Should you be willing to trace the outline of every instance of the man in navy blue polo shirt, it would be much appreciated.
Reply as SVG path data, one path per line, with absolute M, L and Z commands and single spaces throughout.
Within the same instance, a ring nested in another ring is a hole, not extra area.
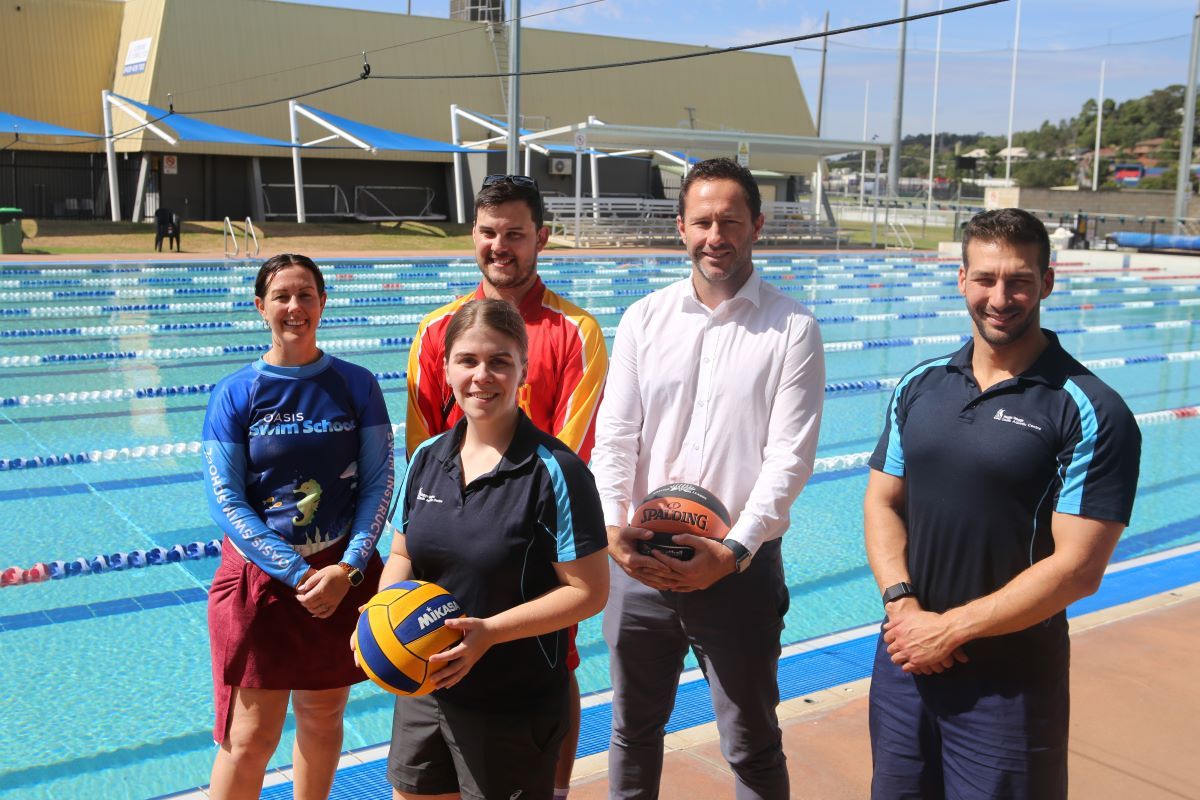
M 979 213 L 966 227 L 958 282 L 974 325 L 973 339 L 955 354 L 918 364 L 897 385 L 871 466 L 864 506 L 866 550 L 888 615 L 877 648 L 870 699 L 870 727 L 874 765 L 872 798 L 1066 798 L 1067 764 L 1069 643 L 1064 608 L 1096 590 L 1119 536 L 1129 521 L 1137 484 L 1141 438 L 1131 413 L 1119 396 L 1062 349 L 1055 334 L 1039 327 L 1039 305 L 1054 288 L 1044 225 L 1019 208 Z

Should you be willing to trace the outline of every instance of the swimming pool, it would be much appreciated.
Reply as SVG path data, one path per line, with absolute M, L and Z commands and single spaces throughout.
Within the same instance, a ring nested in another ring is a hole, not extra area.
M 256 357 L 268 339 L 249 302 L 254 265 L 162 263 L 0 267 L 0 512 L 9 522 L 0 545 L 0 568 L 163 548 L 200 543 L 216 538 L 200 489 L 197 442 L 210 384 Z M 205 784 L 211 762 L 211 697 L 204 598 L 217 559 L 183 555 L 176 563 L 0 588 L 0 669 L 8 682 L 0 706 L 7 733 L 0 747 L 0 792 L 13 797 L 146 797 Z M 956 264 L 902 257 L 826 258 L 776 255 L 758 261 L 767 279 L 809 304 L 821 320 L 827 347 L 827 397 L 818 471 L 794 509 L 784 554 L 794 597 L 785 632 L 786 644 L 870 622 L 879 618 L 878 599 L 862 550 L 860 505 L 865 478 L 863 454 L 874 446 L 892 382 L 917 361 L 954 350 L 970 324 L 954 286 Z M 1042 317 L 1068 348 L 1122 394 L 1143 424 L 1144 447 L 1139 504 L 1115 557 L 1124 560 L 1200 540 L 1200 523 L 1190 499 L 1200 478 L 1193 453 L 1200 444 L 1200 424 L 1170 410 L 1200 406 L 1198 285 L 1148 272 L 1080 274 L 1065 266 Z M 324 348 L 378 372 L 393 421 L 402 424 L 406 400 L 403 375 L 409 341 L 423 313 L 476 285 L 472 259 L 374 262 L 324 261 L 330 292 L 321 338 Z M 688 272 L 682 261 L 666 258 L 591 260 L 544 258 L 540 268 L 546 283 L 596 315 L 610 339 L 624 306 Z M 346 749 L 381 743 L 390 735 L 390 697 L 368 685 L 354 688 L 347 716 Z M 582 626 L 580 680 L 586 693 L 608 686 L 598 619 Z M 290 739 L 272 763 L 290 762 Z

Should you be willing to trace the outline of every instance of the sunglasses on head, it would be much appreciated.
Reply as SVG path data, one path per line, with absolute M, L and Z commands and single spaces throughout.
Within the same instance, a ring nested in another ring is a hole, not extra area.
M 482 187 L 486 187 L 507 182 L 519 187 L 528 188 L 539 190 L 536 180 L 530 177 L 522 175 L 492 174 L 485 177 L 482 182 Z

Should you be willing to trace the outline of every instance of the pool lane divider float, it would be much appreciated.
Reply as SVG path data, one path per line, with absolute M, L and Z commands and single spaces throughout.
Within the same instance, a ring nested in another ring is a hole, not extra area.
M 0 357 L 0 368 L 37 366 L 42 364 L 144 360 L 158 361 L 237 354 L 261 353 L 269 350 L 270 344 L 260 342 L 251 344 L 198 347 L 155 348 L 144 350 L 11 356 Z M 897 347 L 962 343 L 971 339 L 971 334 L 945 334 L 914 337 L 896 337 L 881 339 L 847 340 L 826 342 L 823 349 L 826 353 Z M 320 340 L 317 345 L 325 352 L 339 353 L 412 346 L 413 336 L 364 338 Z M 1200 320 L 1168 320 L 1157 323 L 1130 323 L 1057 329 L 1058 335 L 1097 334 L 1167 327 L 1185 327 L 1200 324 Z M 602 327 L 603 336 L 611 338 L 615 336 L 616 326 Z M 1194 303 L 1200 306 L 1200 297 Z M 7 405 L 7 398 L 0 405 Z
M 95 316 L 105 314 L 135 312 L 195 313 L 222 312 L 253 309 L 254 304 L 251 300 L 179 303 L 153 303 L 109 305 L 53 306 L 33 308 L 0 309 L 0 316 L 38 318 Z M 921 304 L 931 302 L 962 302 L 960 294 L 899 295 L 880 297 L 804 298 L 803 303 L 810 307 L 826 305 L 859 305 L 885 303 Z M 426 297 L 386 297 L 329 298 L 325 308 L 342 308 L 368 306 L 444 305 L 457 297 L 450 295 Z M 1093 310 L 1150 307 L 1156 305 L 1171 305 L 1190 306 L 1200 304 L 1200 297 L 1140 301 L 1048 306 L 1043 307 L 1044 311 L 1067 310 Z M 559 293 L 573 301 L 625 297 L 639 299 L 647 294 L 640 290 L 621 289 Z M 1057 295 L 1077 295 L 1090 296 L 1115 290 L 1075 289 L 1057 292 Z M 808 287 L 802 285 L 776 287 L 788 292 L 805 292 Z M 1175 291 L 1174 287 L 1156 287 Z
M 249 291 L 255 278 L 249 275 L 241 277 L 185 277 L 13 279 L 0 279 L 0 289 L 127 289 L 131 287 L 187 288 L 204 287 L 225 287 L 229 291 Z M 326 276 L 327 290 L 332 291 L 363 291 L 380 288 L 403 290 L 472 289 L 478 284 L 478 274 L 475 270 L 437 273 L 379 273 L 371 275 L 337 274 Z M 617 272 L 540 270 L 539 274 L 547 286 L 613 285 L 628 284 L 666 284 L 677 281 L 690 273 L 687 267 L 660 269 L 645 273 Z M 823 274 L 829 277 L 862 279 L 869 278 L 952 278 L 946 270 L 921 269 L 883 272 L 877 271 L 840 271 L 835 275 L 827 271 L 786 267 L 766 267 L 761 269 L 765 276 L 784 280 L 815 279 Z M 1137 276 L 1102 277 L 1083 276 L 1072 280 L 1083 282 L 1137 282 L 1145 279 Z M 936 285 L 949 285 L 944 280 Z
M 196 560 L 221 556 L 222 540 L 214 539 L 206 542 L 198 541 L 164 547 L 96 555 L 90 558 L 78 558 L 68 561 L 59 560 L 36 563 L 27 569 L 15 566 L 0 571 L 0 587 L 6 587 L 106 572 L 176 563 L 186 560 Z
M 5 269 L 6 275 L 57 276 L 70 277 L 82 274 L 101 275 L 161 275 L 168 272 L 199 273 L 243 273 L 253 277 L 261 266 L 257 263 L 233 264 L 222 262 L 199 263 L 151 262 L 154 266 L 147 265 L 79 267 L 14 267 Z M 782 269 L 776 262 L 786 260 L 793 266 L 812 266 L 823 270 L 838 271 L 853 266 L 870 265 L 888 269 L 923 264 L 956 269 L 961 258 L 923 255 L 895 256 L 862 256 L 850 257 L 839 254 L 819 256 L 756 258 L 752 260 L 756 265 Z M 605 259 L 583 259 L 542 255 L 539 268 L 559 270 L 576 265 L 582 270 L 610 270 L 618 274 L 678 268 L 691 269 L 681 257 L 651 257 L 635 262 Z M 319 265 L 326 275 L 344 274 L 343 270 L 430 269 L 476 268 L 474 259 L 452 258 L 405 262 L 353 262 L 339 263 L 318 259 Z M 1082 262 L 1061 262 L 1054 266 L 1087 266 Z M 1160 269 L 1143 267 L 1117 271 L 1146 271 Z
M 71 291 L 67 290 L 0 292 L 0 302 L 20 302 L 67 299 L 95 299 L 99 298 L 130 299 L 199 296 L 250 295 L 250 290 L 242 287 L 136 288 L 124 289 Z M 789 286 L 773 283 L 776 287 L 789 291 L 824 291 L 899 288 L 931 288 L 957 285 L 957 281 L 935 281 L 931 280 L 878 283 L 858 283 L 798 284 Z M 1085 296 L 1109 294 L 1142 295 L 1148 294 L 1193 292 L 1200 289 L 1200 284 L 1187 284 L 1059 290 L 1058 295 Z M 347 287 L 326 286 L 329 294 L 362 293 L 397 290 L 403 288 L 403 283 L 372 283 L 368 284 L 352 284 Z M 545 281 L 563 297 L 567 298 L 615 296 L 621 293 L 645 295 L 645 289 L 607 290 L 614 292 L 586 290 L 558 290 L 553 281 Z M 423 303 L 449 303 L 459 295 L 455 294 L 390 298 L 369 298 L 404 300 Z M 454 288 L 468 290 L 477 285 L 478 281 L 458 285 Z M 670 277 L 657 282 L 664 284 L 677 282 L 678 278 Z M 655 283 L 650 279 L 641 279 L 638 283 Z M 330 300 L 338 299 L 331 295 Z
M 214 539 L 151 549 L 97 555 L 87 558 L 36 563 L 27 569 L 14 566 L 0 571 L 0 586 L 6 587 L 122 570 L 179 563 L 186 560 L 199 560 L 221 556 L 222 540 Z M 864 452 L 817 458 L 814 463 L 813 475 L 855 470 L 866 466 L 872 453 Z M 1187 419 L 1200 418 L 1200 405 L 1137 414 L 1135 418 L 1140 427 Z
M 231 331 L 249 333 L 262 331 L 262 322 L 255 319 L 217 321 L 57 327 L 53 328 L 0 330 L 0 338 L 32 338 L 68 336 L 97 337 L 196 331 Z M 895 321 L 939 318 L 964 317 L 969 313 L 964 309 L 948 309 L 910 312 L 888 312 L 876 314 L 848 315 L 817 317 L 817 321 L 823 325 L 864 322 Z M 425 315 L 415 314 L 387 314 L 371 316 L 322 317 L 321 328 L 344 327 L 368 327 L 402 325 L 418 325 Z M 589 306 L 587 311 L 594 315 L 619 315 L 627 311 L 627 306 Z M 1049 312 L 1092 310 L 1100 308 L 1092 304 L 1046 306 L 1043 310 Z M 1195 302 L 1179 301 L 1181 305 L 1200 304 L 1200 297 Z M 1110 304 L 1101 308 L 1124 307 L 1123 304 Z M 1175 301 L 1148 301 L 1173 305 Z
M 147 460 L 166 457 L 199 454 L 203 445 L 199 440 L 158 445 L 111 448 L 56 455 L 8 458 L 0 458 L 0 472 L 71 466 L 111 462 Z M 1151 425 L 1200 416 L 1200 405 L 1136 414 L 1135 418 L 1140 425 Z M 899 382 L 898 377 L 874 380 L 853 381 L 826 385 L 826 392 L 869 392 L 890 390 Z M 836 456 L 817 458 L 815 472 L 833 471 L 861 465 L 858 461 L 843 463 L 842 458 L 860 459 L 863 465 L 870 453 L 864 452 L 847 456 Z M 405 423 L 392 424 L 393 435 L 398 439 L 404 435 Z
M 216 386 L 212 383 L 201 384 L 34 394 L 0 398 L 0 407 L 30 407 L 70 405 L 207 394 Z M 1200 359 L 1200 351 L 1178 351 L 1169 353 L 1095 359 L 1082 362 L 1087 369 L 1103 369 L 1162 362 L 1185 362 Z M 1178 320 L 1125 325 L 1093 326 L 1081 329 L 1059 331 L 1065 335 L 1076 333 L 1105 333 L 1143 329 L 1178 329 L 1200 324 L 1200 320 Z M 893 388 L 899 382 L 899 377 L 827 383 L 824 388 L 826 393 L 879 391 Z M 373 372 L 374 377 L 381 382 L 407 379 L 407 371 Z M 939 314 L 966 314 L 962 312 L 935 312 Z M 877 315 L 890 318 L 898 315 Z M 831 341 L 827 346 L 839 344 Z
M 0 279 L 0 289 L 74 289 L 91 288 L 196 286 L 229 287 L 239 291 L 248 290 L 255 279 L 254 275 L 237 276 L 189 276 L 161 277 Z M 460 289 L 473 289 L 478 283 L 477 271 L 450 272 L 382 272 L 369 275 L 338 273 L 325 276 L 330 289 L 366 290 L 379 285 L 374 283 L 352 283 L 364 279 L 370 281 L 391 280 L 382 288 L 409 291 Z M 677 281 L 691 272 L 686 266 L 633 272 L 622 270 L 571 271 L 548 269 L 538 271 L 547 286 L 573 286 L 639 284 L 665 284 Z M 816 279 L 820 276 L 857 279 L 879 278 L 891 280 L 899 278 L 955 278 L 949 281 L 938 281 L 933 285 L 954 285 L 957 279 L 945 269 L 926 269 L 877 271 L 829 270 L 768 265 L 760 268 L 765 277 L 788 281 Z M 1057 275 L 1057 282 L 1075 284 L 1112 283 L 1138 283 L 1150 280 L 1169 280 L 1200 279 L 1200 274 L 1147 276 L 1125 275 L 1066 274 Z

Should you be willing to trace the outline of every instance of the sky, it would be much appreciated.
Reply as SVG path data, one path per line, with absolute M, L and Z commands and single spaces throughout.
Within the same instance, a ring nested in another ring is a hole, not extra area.
M 1105 61 L 1104 97 L 1121 101 L 1141 96 L 1154 89 L 1186 82 L 1193 18 L 1198 6 L 1187 0 L 1022 0 L 1013 126 L 1018 132 L 1077 115 L 1083 102 L 1099 94 L 1101 62 Z M 828 10 L 831 30 L 900 16 L 902 0 L 524 0 L 520 5 L 526 27 L 582 32 L 717 47 L 726 47 L 819 32 Z M 1018 0 L 943 16 L 936 127 L 937 132 L 1003 134 L 1007 133 Z M 897 89 L 898 25 L 829 37 L 821 135 L 834 138 L 862 140 L 866 113 L 866 139 L 891 140 Z M 931 19 L 908 24 L 902 127 L 904 135 L 928 133 L 933 126 L 933 94 L 938 21 Z M 790 57 L 815 116 L 821 58 L 819 38 L 810 41 L 758 50 Z M 405 12 L 409 0 L 291 0 L 321 5 Z M 449 0 L 410 0 L 413 15 L 448 17 Z M 908 0 L 909 14 L 937 10 L 940 0 Z M 941 0 L 948 9 L 968 0 Z M 664 102 L 669 102 L 669 87 L 664 87 Z

